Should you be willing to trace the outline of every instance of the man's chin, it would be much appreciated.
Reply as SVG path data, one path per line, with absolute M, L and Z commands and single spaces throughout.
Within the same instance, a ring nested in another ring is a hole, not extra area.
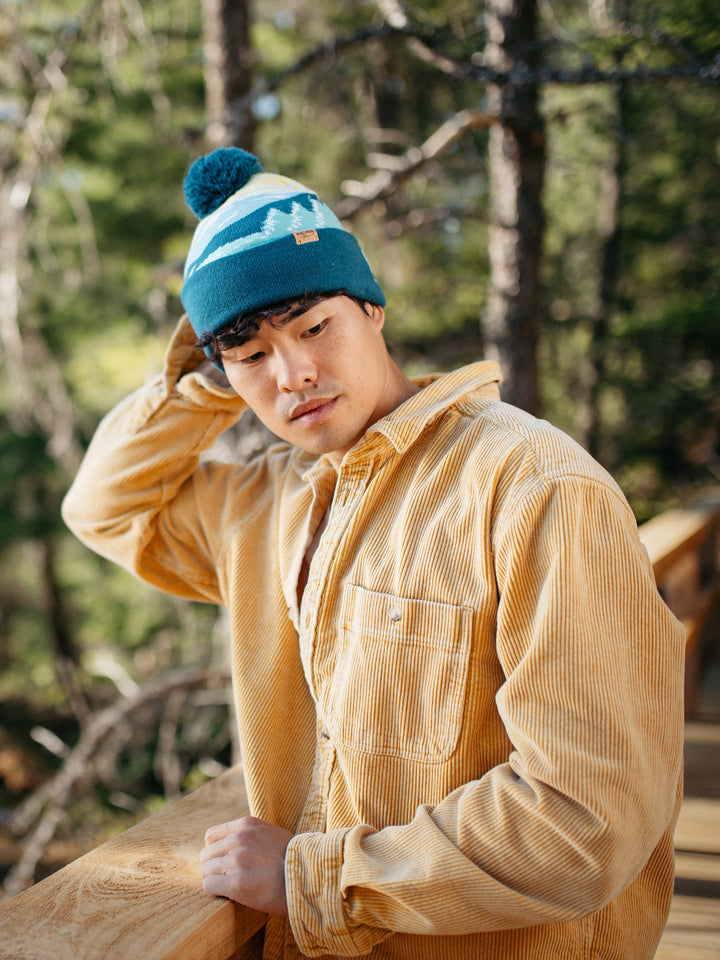
M 319 457 L 326 454 L 330 459 L 339 462 L 347 451 L 356 443 L 359 438 L 355 437 L 349 439 L 345 437 L 339 437 L 335 434 L 312 433 L 308 431 L 303 431 L 301 436 L 299 432 L 292 436 L 286 436 L 287 441 L 307 453 Z

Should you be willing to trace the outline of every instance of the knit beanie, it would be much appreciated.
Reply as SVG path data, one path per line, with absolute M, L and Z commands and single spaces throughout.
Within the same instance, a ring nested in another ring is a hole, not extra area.
M 242 313 L 306 295 L 343 290 L 349 295 L 384 307 L 385 298 L 355 237 L 343 228 L 333 212 L 318 199 L 317 194 L 296 181 L 276 174 L 265 173 L 256 156 L 237 148 L 220 148 L 194 161 L 183 184 L 187 204 L 200 220 L 194 234 L 185 266 L 181 298 L 195 332 L 200 336 L 207 331 L 216 333 Z

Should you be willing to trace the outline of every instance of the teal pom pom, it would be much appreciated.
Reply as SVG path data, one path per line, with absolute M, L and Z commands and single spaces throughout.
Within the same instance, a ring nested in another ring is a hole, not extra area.
M 184 193 L 187 204 L 196 216 L 201 219 L 214 211 L 227 199 L 246 184 L 250 177 L 263 169 L 257 157 L 239 148 L 218 148 L 209 154 L 199 158 L 191 165 L 183 184 Z

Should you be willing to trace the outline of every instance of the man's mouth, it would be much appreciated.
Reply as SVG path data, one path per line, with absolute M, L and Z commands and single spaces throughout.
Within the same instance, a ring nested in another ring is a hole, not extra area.
M 317 398 L 298 405 L 292 409 L 289 419 L 292 423 L 312 424 L 320 421 L 330 414 L 336 402 L 337 397 L 327 397 L 325 398 Z

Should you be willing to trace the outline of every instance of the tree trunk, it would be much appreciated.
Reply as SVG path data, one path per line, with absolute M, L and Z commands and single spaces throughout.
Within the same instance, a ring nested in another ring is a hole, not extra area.
M 72 637 L 58 582 L 53 544 L 49 537 L 39 542 L 40 563 L 42 582 L 42 603 L 53 642 L 56 668 L 78 722 L 81 726 L 88 720 L 89 710 L 78 677 L 78 665 L 80 656 Z
M 255 125 L 251 109 L 244 101 L 252 87 L 253 56 L 250 38 L 250 26 L 251 20 L 248 0 L 202 0 L 205 64 L 204 72 L 206 95 L 207 126 L 206 137 L 209 149 L 236 145 L 252 151 Z
M 535 414 L 539 413 L 540 402 L 537 352 L 541 317 L 539 276 L 544 228 L 542 201 L 545 154 L 544 124 L 539 110 L 537 85 L 522 82 L 525 69 L 537 66 L 536 19 L 536 0 L 489 0 L 486 9 L 488 33 L 485 55 L 487 65 L 511 75 L 506 83 L 491 85 L 488 90 L 491 111 L 498 115 L 500 122 L 491 128 L 489 147 L 490 181 L 490 291 L 482 322 L 487 355 L 500 363 L 504 377 L 502 398 Z
M 600 271 L 597 300 L 591 321 L 591 341 L 589 361 L 588 389 L 584 445 L 594 457 L 601 458 L 601 416 L 599 406 L 601 389 L 605 378 L 605 365 L 611 319 L 616 304 L 618 279 L 620 268 L 621 214 L 621 198 L 625 161 L 624 137 L 626 90 L 625 84 L 621 84 L 617 90 L 616 127 L 608 165 L 602 173 L 599 203 L 598 230 L 602 244 L 600 259 Z

